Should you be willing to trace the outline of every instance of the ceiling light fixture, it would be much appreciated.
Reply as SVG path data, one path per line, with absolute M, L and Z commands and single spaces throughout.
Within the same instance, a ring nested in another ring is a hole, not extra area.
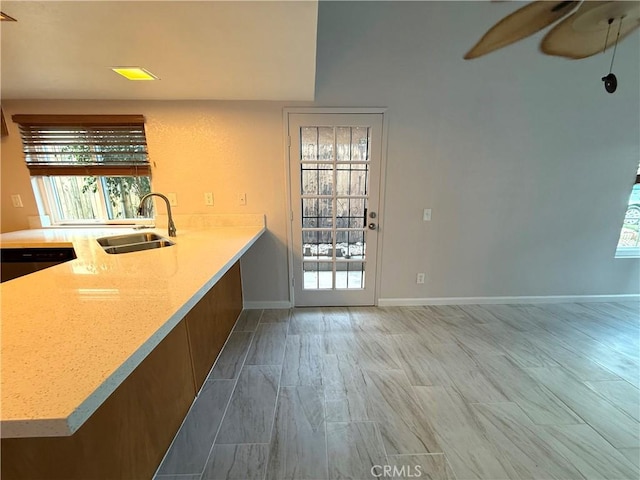
M 129 80 L 158 80 L 158 77 L 146 70 L 140 67 L 114 67 L 110 69 Z
M 0 12 L 0 21 L 11 21 L 15 22 L 18 21 L 14 18 L 8 15 L 3 12 Z

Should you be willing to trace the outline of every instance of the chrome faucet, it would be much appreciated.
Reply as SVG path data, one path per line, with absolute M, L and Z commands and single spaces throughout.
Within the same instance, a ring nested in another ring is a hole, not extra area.
M 170 203 L 168 198 L 164 195 L 160 193 L 151 192 L 151 193 L 146 194 L 141 198 L 138 209 L 138 215 L 142 216 L 146 212 L 145 203 L 147 199 L 153 196 L 157 196 L 161 198 L 165 201 L 168 214 L 168 235 L 171 237 L 176 237 L 176 229 L 175 225 L 173 221 Z

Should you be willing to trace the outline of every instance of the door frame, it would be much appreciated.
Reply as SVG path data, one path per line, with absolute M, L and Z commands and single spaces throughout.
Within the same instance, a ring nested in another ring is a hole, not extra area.
M 374 300 L 374 305 L 378 306 L 382 266 L 382 257 L 384 238 L 386 177 L 388 134 L 388 109 L 383 107 L 286 107 L 283 110 L 283 147 L 285 154 L 284 168 L 285 172 L 286 198 L 287 247 L 288 251 L 288 276 L 289 302 L 291 306 L 295 306 L 293 282 L 294 278 L 293 263 L 293 217 L 291 183 L 291 162 L 289 129 L 290 125 L 289 118 L 290 114 L 382 114 L 382 131 L 380 159 L 379 200 L 378 233 L 376 257 Z

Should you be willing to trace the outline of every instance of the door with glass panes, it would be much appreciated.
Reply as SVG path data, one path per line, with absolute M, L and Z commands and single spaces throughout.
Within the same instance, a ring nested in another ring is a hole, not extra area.
M 289 157 L 290 161 L 294 300 L 296 306 L 375 305 L 377 244 L 379 233 L 379 197 L 381 166 L 383 114 L 306 114 L 290 113 L 288 117 L 290 148 Z

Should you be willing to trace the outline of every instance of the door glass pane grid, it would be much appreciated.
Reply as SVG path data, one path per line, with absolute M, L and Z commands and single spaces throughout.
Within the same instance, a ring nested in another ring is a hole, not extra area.
M 338 164 L 336 171 L 336 191 L 337 195 L 357 195 L 364 196 L 368 195 L 368 186 L 369 166 L 365 164 L 354 165 L 350 164 Z M 363 168 L 352 168 L 354 167 L 365 167 Z
M 304 262 L 303 267 L 304 289 L 320 290 L 325 288 L 325 290 L 334 288 L 334 279 L 333 262 Z
M 333 198 L 305 198 L 307 197 L 301 199 L 302 207 L 302 225 L 303 229 L 310 228 L 331 228 L 334 224 L 334 217 Z
M 323 290 L 348 289 L 363 289 L 365 286 L 365 262 L 350 262 L 346 261 L 342 262 L 315 262 L 303 261 L 303 269 L 304 289 Z
M 316 259 L 327 260 L 332 259 L 359 260 L 361 261 L 366 260 L 366 248 L 365 235 L 367 233 L 360 229 L 341 229 L 335 231 L 336 243 L 333 242 L 333 230 L 321 229 L 311 229 L 307 228 L 302 231 L 303 239 L 302 252 L 303 260 Z
M 300 136 L 301 142 L 301 161 L 334 161 L 335 132 L 333 127 L 302 127 Z
M 365 288 L 364 279 L 365 281 L 364 270 L 365 264 L 362 262 L 336 262 L 336 274 L 335 289 L 361 289 Z
M 301 183 L 302 187 L 301 192 L 304 195 L 333 195 L 334 175 L 333 164 L 319 163 L 302 163 L 301 172 Z
M 365 256 L 366 252 L 365 231 L 361 230 L 336 230 L 336 254 L 337 258 L 343 258 L 347 260 L 353 260 L 357 259 L 362 261 L 366 260 Z
M 337 162 L 369 161 L 370 157 L 370 127 L 336 127 L 336 140 Z
M 304 289 L 364 289 L 365 231 L 367 220 L 367 199 L 369 188 L 370 127 L 301 127 L 300 165 L 302 220 L 302 246 Z M 361 260 L 356 262 L 348 260 Z
M 343 197 L 336 199 L 336 221 L 335 225 L 337 229 L 354 228 L 364 229 L 367 222 L 367 198 L 359 198 Z
M 332 230 L 317 230 L 306 229 L 302 231 L 303 239 L 303 258 L 305 261 L 309 259 L 317 259 L 326 261 L 334 259 L 333 252 L 333 234 Z

